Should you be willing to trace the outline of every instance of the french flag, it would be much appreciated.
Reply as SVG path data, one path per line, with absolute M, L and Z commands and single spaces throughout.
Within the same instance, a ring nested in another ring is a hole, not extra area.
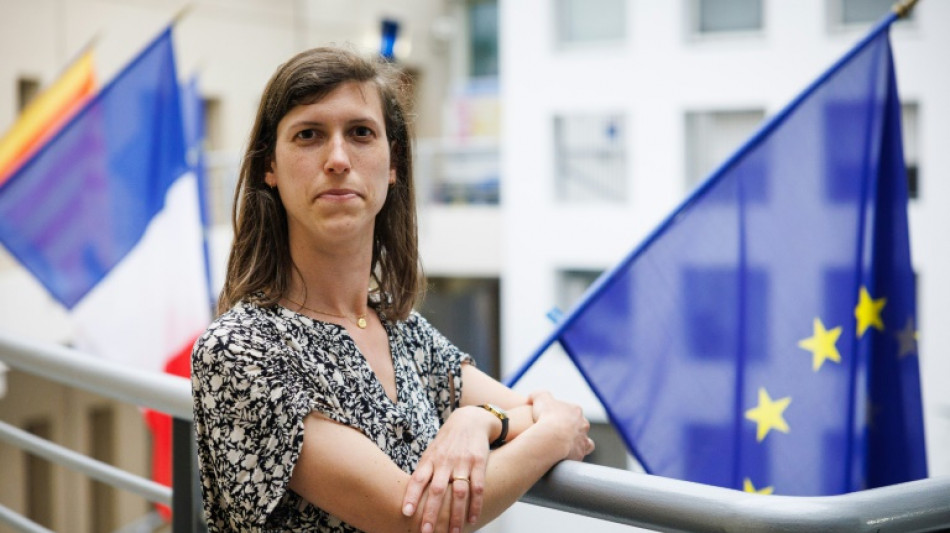
M 0 241 L 69 312 L 75 326 L 74 345 L 78 349 L 121 364 L 157 371 L 173 371 L 210 319 L 197 179 L 187 162 L 181 102 L 170 26 L 0 185 Z M 156 456 L 168 452 L 157 445 Z M 159 464 L 154 477 L 162 478 Z M 175 373 L 187 374 L 187 366 Z

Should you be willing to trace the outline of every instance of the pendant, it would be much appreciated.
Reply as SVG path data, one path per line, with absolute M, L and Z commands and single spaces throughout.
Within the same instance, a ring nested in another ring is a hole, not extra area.
M 360 316 L 362 317 L 359 317 L 356 323 L 359 328 L 364 330 L 367 326 L 367 322 L 365 318 L 365 317 Z

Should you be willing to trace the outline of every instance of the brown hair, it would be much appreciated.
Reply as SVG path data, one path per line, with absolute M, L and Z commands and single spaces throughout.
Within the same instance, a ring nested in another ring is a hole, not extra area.
M 382 104 L 387 138 L 390 144 L 391 165 L 396 171 L 396 181 L 375 221 L 371 273 L 387 315 L 391 319 L 406 319 L 424 287 L 424 277 L 419 264 L 410 136 L 405 110 L 406 83 L 397 69 L 384 61 L 365 58 L 349 50 L 331 47 L 321 47 L 300 53 L 279 67 L 264 90 L 241 168 L 234 199 L 232 220 L 234 235 L 224 286 L 218 300 L 218 312 L 222 313 L 243 299 L 264 306 L 271 306 L 277 303 L 289 286 L 294 266 L 290 255 L 286 212 L 276 191 L 265 183 L 265 174 L 273 160 L 278 122 L 294 107 L 317 102 L 346 81 L 370 82 L 377 88 Z

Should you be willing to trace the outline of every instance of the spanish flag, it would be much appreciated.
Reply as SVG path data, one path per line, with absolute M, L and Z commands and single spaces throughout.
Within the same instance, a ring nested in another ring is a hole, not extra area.
M 78 110 L 93 96 L 96 86 L 92 51 L 86 51 L 68 67 L 65 72 L 30 103 L 0 142 L 0 186 L 4 183 L 14 172 L 67 123 Z

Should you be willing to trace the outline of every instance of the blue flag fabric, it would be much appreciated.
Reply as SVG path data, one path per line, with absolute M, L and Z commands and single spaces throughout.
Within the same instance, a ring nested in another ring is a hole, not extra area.
M 915 297 L 907 225 L 907 189 L 900 134 L 900 109 L 886 24 L 884 23 L 769 123 L 718 170 L 642 245 L 592 287 L 584 301 L 563 321 L 558 338 L 605 407 L 610 418 L 632 452 L 650 473 L 725 487 L 790 495 L 835 494 L 927 477 L 916 342 Z
M 179 91 L 175 70 L 171 31 L 169 27 L 88 104 L 52 139 L 0 187 L 0 241 L 47 289 L 65 307 L 72 308 L 137 244 L 154 216 L 163 208 L 167 190 L 187 169 Z

